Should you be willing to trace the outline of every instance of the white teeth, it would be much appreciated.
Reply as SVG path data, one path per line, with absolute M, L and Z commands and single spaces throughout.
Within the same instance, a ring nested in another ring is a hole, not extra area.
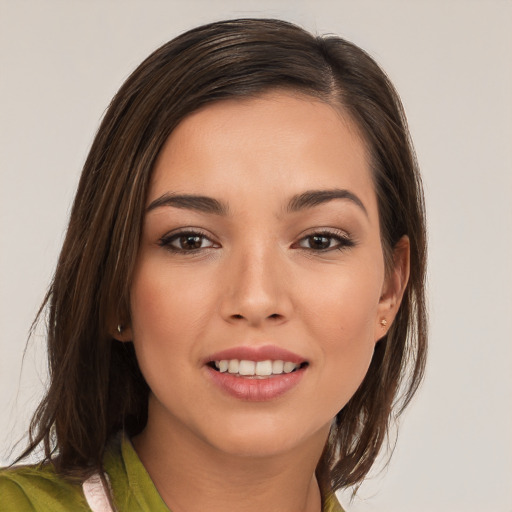
M 273 367 L 271 359 L 266 361 L 260 361 L 256 363 L 255 374 L 259 376 L 267 376 L 272 375 L 273 371 Z
M 256 364 L 254 361 L 245 360 L 241 360 L 239 364 L 239 368 L 238 373 L 241 375 L 250 376 L 255 374 Z
M 228 372 L 232 374 L 237 374 L 239 370 L 239 361 L 235 359 L 231 360 L 229 360 L 228 365 Z
M 231 374 L 236 374 L 242 376 L 258 376 L 263 377 L 285 373 L 290 373 L 296 369 L 300 368 L 300 364 L 278 360 L 273 361 L 269 360 L 255 362 L 250 360 L 241 360 L 234 359 L 230 360 L 220 360 L 214 362 L 216 368 L 222 373 L 227 372 Z
M 291 362 L 284 362 L 284 373 L 291 373 L 297 366 L 297 365 Z
M 282 374 L 283 372 L 284 362 L 281 360 L 277 360 L 272 362 L 272 373 L 275 374 Z

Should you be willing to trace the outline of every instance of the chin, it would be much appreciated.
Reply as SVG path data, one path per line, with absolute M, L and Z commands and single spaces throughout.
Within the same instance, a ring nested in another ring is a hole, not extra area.
M 305 425 L 295 420 L 281 422 L 267 418 L 254 418 L 248 419 L 246 415 L 238 421 L 230 421 L 228 425 L 219 425 L 219 431 L 210 431 L 206 436 L 206 441 L 213 447 L 231 456 L 265 458 L 283 455 L 309 444 L 316 446 L 325 444 L 330 427 L 331 421 L 320 426 Z

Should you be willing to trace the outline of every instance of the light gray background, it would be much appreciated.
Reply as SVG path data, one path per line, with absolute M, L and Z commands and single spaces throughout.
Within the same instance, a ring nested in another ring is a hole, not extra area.
M 366 483 L 349 509 L 354 512 L 386 511 L 403 512 L 512 511 L 512 200 L 512 2 L 504 0 L 365 1 L 264 1 L 144 1 L 0 0 L 0 330 L 0 464 L 8 462 L 8 447 L 24 432 L 29 413 L 40 395 L 45 376 L 44 339 L 38 334 L 29 348 L 21 375 L 21 362 L 27 331 L 52 275 L 79 173 L 99 121 L 110 99 L 133 68 L 156 47 L 190 27 L 226 17 L 260 16 L 283 17 L 320 33 L 335 32 L 367 49 L 391 76 L 403 99 L 423 172 L 429 217 L 430 267 L 431 348 L 426 381 L 402 423 L 399 440 L 389 469 Z

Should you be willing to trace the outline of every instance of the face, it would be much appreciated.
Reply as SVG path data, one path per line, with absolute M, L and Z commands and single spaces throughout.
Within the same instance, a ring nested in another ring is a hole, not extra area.
M 308 97 L 274 92 L 255 98 L 215 103 L 187 117 L 172 133 L 158 158 L 149 191 L 141 244 L 131 289 L 131 324 L 125 335 L 133 341 L 140 367 L 151 389 L 148 429 L 178 432 L 228 454 L 268 455 L 296 449 L 327 435 L 330 423 L 355 392 L 368 370 L 376 341 L 386 333 L 380 320 L 392 321 L 394 296 L 385 273 L 376 199 L 365 148 L 352 122 L 331 106 Z

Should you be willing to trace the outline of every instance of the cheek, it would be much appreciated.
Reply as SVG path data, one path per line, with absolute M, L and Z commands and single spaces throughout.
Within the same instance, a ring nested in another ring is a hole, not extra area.
M 171 273 L 162 265 L 153 265 L 150 260 L 139 266 L 135 273 L 131 290 L 131 316 L 133 339 L 139 365 L 148 383 L 152 382 L 157 376 L 167 374 L 171 371 L 176 378 L 184 368 L 184 359 L 195 365 L 194 341 L 206 330 L 206 308 L 204 302 L 208 296 L 198 278 L 178 272 Z
M 198 275 L 176 271 L 170 271 L 163 265 L 155 265 L 150 262 L 139 267 L 134 276 L 131 292 L 131 305 L 132 325 L 135 337 L 146 332 L 157 334 L 179 332 L 186 337 L 189 329 L 196 328 L 200 325 L 202 315 L 205 311 L 204 304 L 208 296 L 207 291 Z
M 364 267 L 360 269 L 352 267 L 334 272 L 322 279 L 316 279 L 316 287 L 310 287 L 308 294 L 303 294 L 307 301 L 302 308 L 304 315 L 309 317 L 310 321 L 315 326 L 315 330 L 324 332 L 328 340 L 343 341 L 347 343 L 365 343 L 368 335 L 371 343 L 373 343 L 373 332 L 378 309 L 382 285 L 383 273 L 379 268 L 368 272 Z
M 327 388 L 339 390 L 333 397 L 333 409 L 336 413 L 344 406 L 356 391 L 366 374 L 372 358 L 375 344 L 374 333 L 381 288 L 378 277 L 367 272 L 354 272 L 329 281 L 329 286 L 322 290 L 318 288 L 316 293 L 310 296 L 309 307 L 304 315 L 307 319 L 306 324 L 311 336 L 315 338 L 320 353 L 319 357 L 322 362 L 322 377 Z

